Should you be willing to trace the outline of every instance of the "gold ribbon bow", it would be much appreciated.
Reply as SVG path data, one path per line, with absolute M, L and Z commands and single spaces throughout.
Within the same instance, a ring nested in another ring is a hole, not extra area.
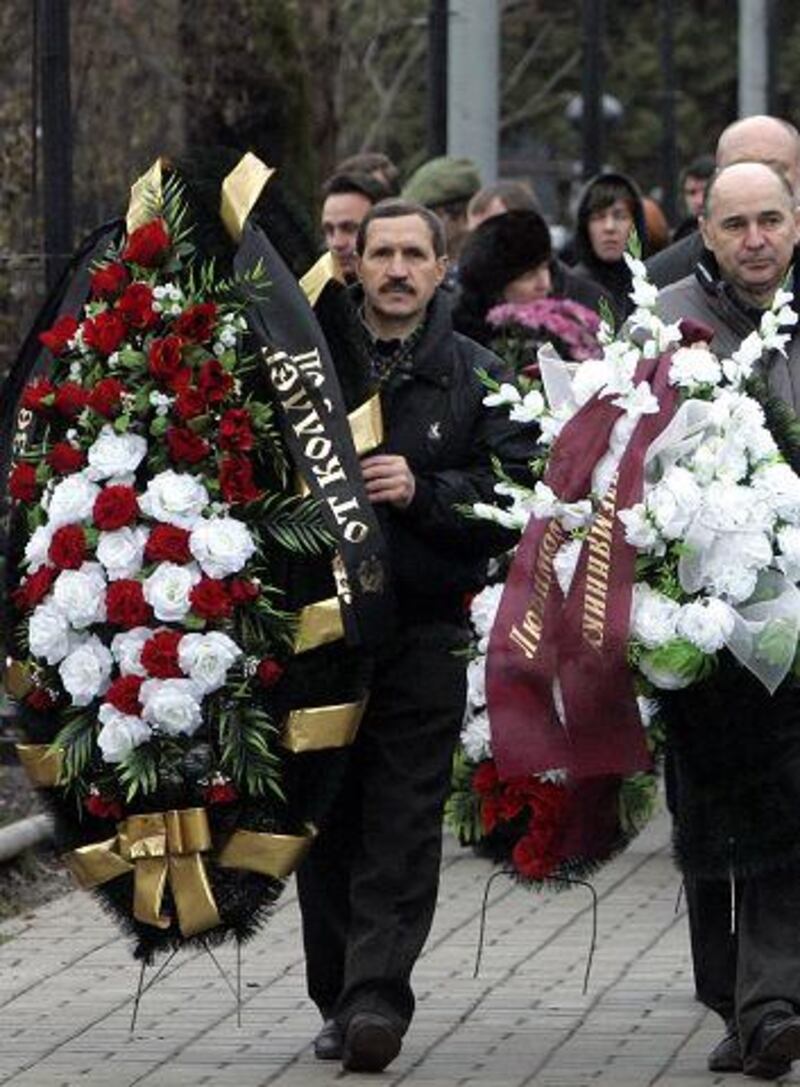
M 90 889 L 132 871 L 134 878 L 133 914 L 138 921 L 165 929 L 172 923 L 172 916 L 162 912 L 163 896 L 168 880 L 174 901 L 180 930 L 184 936 L 191 936 L 214 927 L 221 922 L 201 854 L 211 850 L 211 838 L 206 811 L 202 807 L 131 816 L 119 825 L 117 837 L 73 850 L 64 860 L 83 889 Z

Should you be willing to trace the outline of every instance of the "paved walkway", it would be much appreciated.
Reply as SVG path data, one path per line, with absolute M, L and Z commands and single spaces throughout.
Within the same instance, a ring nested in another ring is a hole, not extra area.
M 696 1087 L 746 1081 L 705 1072 L 705 1055 L 718 1036 L 718 1023 L 693 1000 L 684 913 L 675 911 L 679 882 L 670 860 L 667 819 L 660 817 L 623 856 L 598 874 L 594 884 L 600 899 L 598 944 L 587 994 L 581 991 L 591 926 L 588 895 L 582 888 L 560 893 L 529 893 L 501 877 L 492 886 L 484 960 L 478 980 L 473 978 L 480 905 L 489 864 L 448 842 L 436 924 L 416 973 L 419 1010 L 399 1058 L 385 1074 L 365 1081 L 424 1087 L 581 1087 L 588 1084 L 619 1087 Z M 0 1085 L 19 1087 L 202 1087 L 319 1087 L 355 1077 L 314 1059 L 308 1044 L 318 1020 L 304 993 L 297 906 L 293 893 L 287 893 L 263 934 L 245 948 L 242 1025 L 237 1027 L 235 1006 L 223 981 L 206 955 L 181 953 L 143 1000 L 135 1034 L 130 1036 L 131 1000 L 138 973 L 121 937 L 87 895 L 71 894 L 24 918 L 0 924 Z M 234 951 L 223 947 L 218 958 L 234 973 Z

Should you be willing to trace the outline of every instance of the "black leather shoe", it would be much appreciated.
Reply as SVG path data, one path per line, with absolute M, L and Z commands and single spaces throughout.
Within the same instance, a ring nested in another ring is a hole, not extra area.
M 790 1071 L 792 1061 L 800 1058 L 800 1016 L 785 1014 L 769 1014 L 762 1020 L 756 1031 L 748 1053 L 744 1059 L 744 1072 L 747 1076 L 771 1080 L 786 1074 Z
M 358 1072 L 382 1072 L 400 1052 L 402 1042 L 400 1033 L 386 1016 L 375 1013 L 363 1012 L 354 1014 L 349 1022 L 346 1033 L 342 1061 L 343 1066 L 346 1070 Z
M 313 1043 L 315 1057 L 320 1060 L 338 1060 L 342 1059 L 344 1041 L 341 1027 L 335 1019 L 328 1019 L 324 1023 Z
M 707 1066 L 710 1071 L 717 1072 L 741 1072 L 743 1068 L 743 1062 L 738 1031 L 734 1025 L 728 1025 L 725 1034 L 712 1050 L 708 1057 Z

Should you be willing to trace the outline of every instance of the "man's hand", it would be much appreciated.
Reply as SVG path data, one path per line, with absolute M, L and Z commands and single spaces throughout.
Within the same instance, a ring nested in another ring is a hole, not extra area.
M 372 503 L 386 502 L 404 510 L 412 501 L 415 491 L 415 479 L 404 456 L 381 454 L 364 458 L 361 462 L 362 472 L 368 497 Z

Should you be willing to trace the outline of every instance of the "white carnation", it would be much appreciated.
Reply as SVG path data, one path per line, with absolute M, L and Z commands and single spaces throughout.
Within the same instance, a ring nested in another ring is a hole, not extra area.
M 675 635 L 676 625 L 681 608 L 677 602 L 645 584 L 634 584 L 632 604 L 631 636 L 648 648 L 655 648 L 670 641 Z
M 704 598 L 682 606 L 677 624 L 678 634 L 693 644 L 704 653 L 709 654 L 716 652 L 723 647 L 733 631 L 735 623 L 735 616 L 731 607 L 723 601 L 713 598 Z
M 701 503 L 702 492 L 691 472 L 681 466 L 670 466 L 660 480 L 647 495 L 645 501 L 646 510 L 663 536 L 670 540 L 678 539 L 685 534 Z
M 53 593 L 53 602 L 67 618 L 73 628 L 80 630 L 96 623 L 104 622 L 106 618 L 106 582 L 101 565 L 93 562 L 84 562 L 79 570 L 65 570 L 60 573 L 54 584 Z
M 625 527 L 625 538 L 627 542 L 638 550 L 660 555 L 664 553 L 665 546 L 657 529 L 652 520 L 648 517 L 644 504 L 640 503 L 632 507 L 618 512 L 619 519 Z
M 195 684 L 203 694 L 209 694 L 225 685 L 228 669 L 242 655 L 242 651 L 236 643 L 224 633 L 214 631 L 204 634 L 192 633 L 184 636 L 179 643 L 178 658 L 181 669 Z
M 70 696 L 74 706 L 87 706 L 108 688 L 113 661 L 111 653 L 96 636 L 93 635 L 67 655 L 59 667 L 59 674 L 63 685 Z
M 146 455 L 148 446 L 146 439 L 141 436 L 129 433 L 118 434 L 110 425 L 105 425 L 87 453 L 87 467 L 84 472 L 88 479 L 95 481 L 109 480 L 113 483 L 129 478 L 136 470 Z
M 788 464 L 780 462 L 760 466 L 753 475 L 753 486 L 780 518 L 793 524 L 800 524 L 800 478 Z
M 148 483 L 146 492 L 139 500 L 139 506 L 145 514 L 158 521 L 171 524 L 187 530 L 194 529 L 209 501 L 209 495 L 204 485 L 192 475 L 177 473 L 170 469 L 159 474 Z
M 150 627 L 136 627 L 115 635 L 111 643 L 111 652 L 117 662 L 121 675 L 135 675 L 147 678 L 148 673 L 141 663 L 141 652 L 145 644 L 155 633 Z
M 496 583 L 487 586 L 473 597 L 470 608 L 470 619 L 480 642 L 487 642 L 499 608 L 504 587 L 502 583 Z M 485 653 L 485 648 L 480 651 Z
M 491 738 L 488 714 L 484 711 L 477 713 L 469 713 L 465 721 L 461 734 L 461 744 L 467 758 L 476 763 L 491 757 Z
M 220 517 L 201 521 L 194 527 L 190 537 L 189 544 L 191 552 L 206 575 L 212 578 L 222 578 L 241 571 L 256 550 L 255 542 L 248 528 L 240 521 L 230 517 Z
M 101 751 L 104 762 L 111 764 L 119 763 L 125 759 L 132 749 L 148 741 L 151 736 L 151 728 L 138 717 L 124 714 L 109 703 L 103 703 L 99 709 L 98 718 L 102 726 L 97 736 L 97 743 Z
M 194 683 L 188 679 L 149 679 L 142 684 L 139 696 L 143 706 L 142 718 L 160 731 L 171 736 L 185 735 L 192 736 L 202 722 L 202 714 L 200 702 L 200 693 Z
M 776 560 L 776 564 L 791 582 L 800 582 L 800 527 L 792 525 L 781 527 L 777 534 L 777 541 L 780 553 Z
M 143 594 L 145 599 L 151 606 L 157 618 L 164 622 L 177 622 L 182 620 L 191 608 L 190 597 L 191 589 L 201 580 L 201 572 L 195 564 L 180 565 L 168 562 L 158 564 L 156 569 L 143 583 Z
M 467 699 L 470 706 L 478 708 L 486 706 L 486 658 L 483 654 L 469 661 L 467 668 Z
M 707 348 L 697 347 L 684 347 L 677 349 L 672 358 L 669 374 L 669 380 L 670 384 L 685 388 L 691 388 L 698 385 L 717 385 L 722 379 L 722 369 L 718 360 Z
M 140 524 L 134 528 L 125 527 L 115 531 L 100 533 L 96 552 L 99 562 L 105 567 L 109 580 L 113 580 L 133 578 L 141 569 L 143 564 L 144 550 L 148 536 L 148 530 Z
M 91 481 L 82 473 L 77 473 L 67 477 L 56 485 L 52 493 L 48 508 L 49 527 L 53 529 L 66 525 L 91 519 L 94 503 L 100 491 L 99 486 Z

